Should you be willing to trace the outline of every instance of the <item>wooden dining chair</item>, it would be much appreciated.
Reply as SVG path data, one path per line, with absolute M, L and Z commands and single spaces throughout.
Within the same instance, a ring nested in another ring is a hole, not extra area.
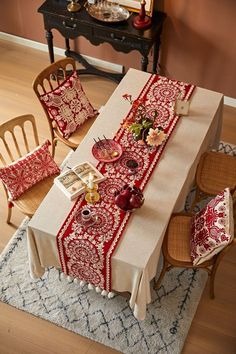
M 232 193 L 234 193 L 236 189 L 236 158 L 232 156 L 218 152 L 211 151 L 204 153 L 201 157 L 197 168 L 195 180 L 196 182 L 196 190 L 195 197 L 191 206 L 190 212 L 192 211 L 197 203 L 201 200 L 209 196 L 216 195 L 226 187 L 229 187 Z
M 70 135 L 70 137 L 66 138 L 63 135 L 55 121 L 52 117 L 48 109 L 45 104 L 42 100 L 42 96 L 48 93 L 53 92 L 59 88 L 69 79 L 71 75 L 76 69 L 76 65 L 74 59 L 70 58 L 64 58 L 53 63 L 46 68 L 40 73 L 38 75 L 33 82 L 33 89 L 37 96 L 43 108 L 47 118 L 49 125 L 50 132 L 51 136 L 52 146 L 52 157 L 55 153 L 55 147 L 58 141 L 60 141 L 66 145 L 74 150 L 76 149 L 89 129 L 93 123 L 97 115 L 97 111 L 95 109 L 93 116 L 88 119 L 82 124 L 81 124 L 77 130 Z M 83 100 L 87 99 L 83 91 Z
M 5 167 L 21 158 L 26 154 L 31 152 L 33 148 L 39 146 L 39 140 L 34 116 L 28 114 L 26 115 L 18 116 L 0 125 L 0 142 L 1 146 L 0 151 L 1 151 L 0 155 L 1 167 Z M 53 175 L 44 179 L 23 193 L 17 200 L 9 201 L 9 195 L 7 189 L 3 183 L 8 203 L 7 223 L 10 223 L 12 212 L 12 207 L 15 206 L 25 215 L 32 217 L 39 205 L 50 189 L 52 187 L 55 175 Z
M 234 235 L 232 242 L 230 243 L 217 254 L 211 258 L 197 265 L 194 266 L 190 255 L 190 245 L 191 223 L 193 214 L 185 213 L 179 213 L 173 214 L 169 222 L 169 224 L 165 234 L 162 247 L 163 261 L 163 267 L 158 279 L 154 281 L 154 288 L 158 289 L 160 286 L 165 273 L 173 268 L 187 268 L 202 269 L 208 272 L 210 279 L 210 297 L 214 299 L 214 282 L 217 269 L 223 257 L 236 243 L 236 227 L 235 223 L 236 219 L 236 204 L 234 199 L 233 209 L 234 219 Z

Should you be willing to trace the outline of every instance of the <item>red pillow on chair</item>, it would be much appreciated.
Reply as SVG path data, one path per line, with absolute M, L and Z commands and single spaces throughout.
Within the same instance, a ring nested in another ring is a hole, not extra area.
M 232 241 L 234 233 L 233 226 L 233 213 L 232 198 L 228 187 L 224 191 L 219 194 L 207 204 L 207 206 L 193 216 L 192 221 L 191 228 L 190 249 L 193 265 L 198 265 L 211 258 L 218 253 Z
M 48 149 L 50 143 L 47 139 L 41 146 L 39 146 L 35 149 L 24 157 L 21 158 L 9 165 L 0 169 L 0 178 L 3 182 L 8 192 L 9 200 L 15 200 L 27 190 L 38 182 L 50 176 L 61 172 L 59 168 L 53 159 Z
M 76 71 L 74 71 L 62 84 L 52 91 L 47 93 L 40 96 L 40 99 L 46 108 L 49 113 L 50 117 L 55 121 L 58 127 L 64 138 L 68 139 L 72 133 L 76 131 L 78 127 L 84 123 L 88 118 L 93 117 L 97 114 L 97 110 L 94 109 L 90 103 L 84 92 Z

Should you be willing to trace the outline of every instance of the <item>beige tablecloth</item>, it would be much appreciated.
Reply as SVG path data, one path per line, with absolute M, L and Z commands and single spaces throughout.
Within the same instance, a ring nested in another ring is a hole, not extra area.
M 130 304 L 135 316 L 141 320 L 145 318 L 147 304 L 151 302 L 150 289 L 150 281 L 155 276 L 158 263 L 163 236 L 172 212 L 182 210 L 186 196 L 192 185 L 196 168 L 200 155 L 205 151 L 218 146 L 221 127 L 223 99 L 221 94 L 200 88 L 196 88 L 191 99 L 190 111 L 188 116 L 182 117 L 174 131 L 163 153 L 159 162 L 144 191 L 145 199 L 144 205 L 132 215 L 112 258 L 112 289 L 120 292 L 127 291 L 131 293 Z M 53 266 L 60 268 L 60 264 L 56 244 L 56 236 L 62 224 L 74 204 L 54 185 L 31 220 L 28 227 L 28 247 L 30 268 L 32 277 L 39 277 L 43 275 L 46 267 Z M 130 104 L 121 97 L 125 93 L 131 94 L 135 99 L 151 75 L 131 68 L 112 95 L 87 135 L 78 148 L 69 159 L 68 165 L 72 166 L 84 161 L 88 161 L 95 165 L 97 164 L 91 153 L 91 148 L 94 143 L 93 138 L 105 136 L 111 139 L 119 127 L 120 123 L 130 109 Z

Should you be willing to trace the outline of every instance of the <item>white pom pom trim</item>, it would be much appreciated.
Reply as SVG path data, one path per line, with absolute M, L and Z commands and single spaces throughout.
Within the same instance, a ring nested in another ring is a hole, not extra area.
M 116 295 L 112 292 L 109 292 L 108 294 L 108 298 L 111 299 Z
M 102 290 L 101 295 L 103 296 L 105 296 L 109 293 L 105 290 Z
M 75 278 L 74 281 L 75 284 L 79 284 L 77 283 L 79 282 L 77 278 Z
M 82 288 L 85 284 L 85 281 L 80 281 L 80 285 Z
M 73 278 L 68 275 L 67 278 L 68 281 L 71 281 L 72 279 Z
M 88 285 L 88 289 L 91 290 L 95 289 L 94 288 L 93 285 L 89 283 Z
M 95 289 L 97 293 L 101 293 L 102 290 L 98 287 L 95 288 Z

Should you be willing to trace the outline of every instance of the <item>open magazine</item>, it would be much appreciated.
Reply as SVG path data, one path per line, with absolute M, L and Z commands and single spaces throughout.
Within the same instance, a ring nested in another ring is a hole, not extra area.
M 83 162 L 64 172 L 54 179 L 54 183 L 61 189 L 70 200 L 74 199 L 85 191 L 85 187 L 89 181 L 89 177 L 92 173 L 94 183 L 98 183 L 104 180 L 106 177 L 101 174 L 93 165 L 88 162 Z

